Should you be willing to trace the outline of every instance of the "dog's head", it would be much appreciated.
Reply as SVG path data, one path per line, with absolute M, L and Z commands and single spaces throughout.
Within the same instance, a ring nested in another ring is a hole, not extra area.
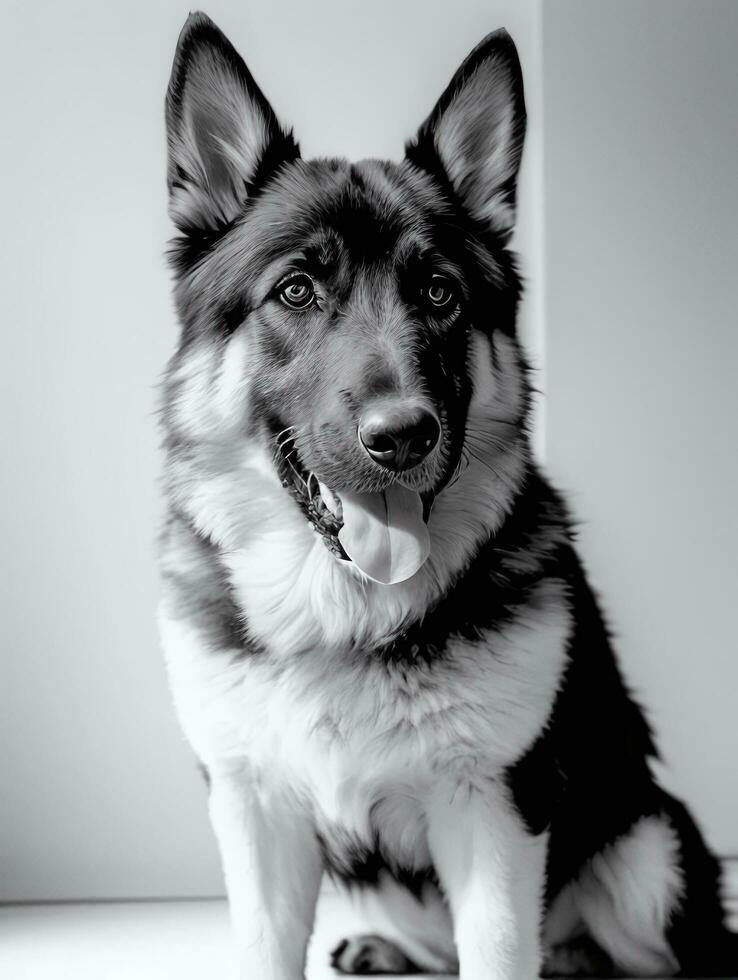
M 490 35 L 466 59 L 399 162 L 303 160 L 292 134 L 285 132 L 239 55 L 208 18 L 192 14 L 180 37 L 167 98 L 170 212 L 181 233 L 171 250 L 182 333 L 168 388 L 168 423 L 190 441 L 257 439 L 267 446 L 284 487 L 333 552 L 379 582 L 397 582 L 414 574 L 429 554 L 427 523 L 436 497 L 454 481 L 472 456 L 489 461 L 519 439 L 527 405 L 523 366 L 514 338 L 519 282 L 507 243 L 514 224 L 517 175 L 526 125 L 522 81 L 514 44 L 504 31 Z M 488 414 L 470 429 L 470 406 L 475 398 Z M 196 376 L 199 397 L 182 397 L 183 379 Z

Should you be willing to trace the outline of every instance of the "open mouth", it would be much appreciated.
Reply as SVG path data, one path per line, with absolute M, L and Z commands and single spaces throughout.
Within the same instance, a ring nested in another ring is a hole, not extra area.
M 321 482 L 315 473 L 306 471 L 301 462 L 293 439 L 287 438 L 278 445 L 276 460 L 281 482 L 299 506 L 309 524 L 320 534 L 325 545 L 337 559 L 353 563 L 369 578 L 382 584 L 396 584 L 413 576 L 424 563 L 430 552 L 430 540 L 427 524 L 433 499 L 433 493 L 418 493 L 395 481 L 382 491 L 365 493 L 344 489 L 334 490 Z
M 339 540 L 338 535 L 343 525 L 342 514 L 342 507 L 339 500 L 327 488 L 321 493 L 321 484 L 316 475 L 305 470 L 300 460 L 292 439 L 286 439 L 279 446 L 277 452 L 277 464 L 281 483 L 297 503 L 309 524 L 320 534 L 326 546 L 336 557 L 348 561 L 350 560 Z M 333 509 L 329 508 L 325 498 L 331 500 Z

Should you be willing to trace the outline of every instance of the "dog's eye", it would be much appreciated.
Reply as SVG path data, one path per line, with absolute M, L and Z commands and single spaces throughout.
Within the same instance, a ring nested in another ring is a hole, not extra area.
M 458 304 L 457 295 L 454 284 L 451 280 L 444 276 L 435 274 L 430 279 L 427 285 L 423 287 L 422 294 L 428 305 L 435 312 L 449 312 Z
M 282 303 L 290 309 L 299 310 L 304 310 L 315 304 L 316 296 L 313 281 L 307 274 L 302 273 L 290 276 L 279 284 L 277 292 Z

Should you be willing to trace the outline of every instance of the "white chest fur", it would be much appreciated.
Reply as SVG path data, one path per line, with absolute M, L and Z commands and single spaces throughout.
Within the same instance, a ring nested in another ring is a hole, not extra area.
M 478 641 L 452 640 L 441 660 L 406 667 L 386 664 L 367 652 L 323 646 L 286 659 L 266 651 L 248 656 L 233 650 L 207 650 L 191 624 L 170 618 L 163 606 L 161 628 L 174 697 L 183 727 L 200 759 L 209 767 L 243 761 L 259 783 L 263 774 L 294 789 L 321 827 L 335 829 L 365 843 L 380 831 L 386 848 L 410 868 L 424 861 L 424 841 L 418 832 L 425 794 L 442 773 L 464 783 L 495 777 L 525 752 L 544 726 L 564 669 L 570 618 L 557 583 L 542 584 L 522 615 L 499 632 L 490 631 Z

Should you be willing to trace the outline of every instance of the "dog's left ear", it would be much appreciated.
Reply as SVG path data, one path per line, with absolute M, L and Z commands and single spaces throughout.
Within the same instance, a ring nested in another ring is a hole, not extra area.
M 282 130 L 274 112 L 239 55 L 224 35 L 206 15 L 194 12 L 187 20 L 179 38 L 166 99 L 166 115 L 168 146 L 168 182 L 171 218 L 183 232 L 217 231 L 235 218 L 250 194 L 284 163 L 298 158 L 299 149 L 291 134 Z
M 522 73 L 514 42 L 505 30 L 498 30 L 485 38 L 470 54 L 459 68 L 433 110 L 421 127 L 415 140 L 406 146 L 406 155 L 410 161 L 450 184 L 452 191 L 472 217 L 505 239 L 511 234 L 515 222 L 516 182 L 524 142 L 526 119 Z

